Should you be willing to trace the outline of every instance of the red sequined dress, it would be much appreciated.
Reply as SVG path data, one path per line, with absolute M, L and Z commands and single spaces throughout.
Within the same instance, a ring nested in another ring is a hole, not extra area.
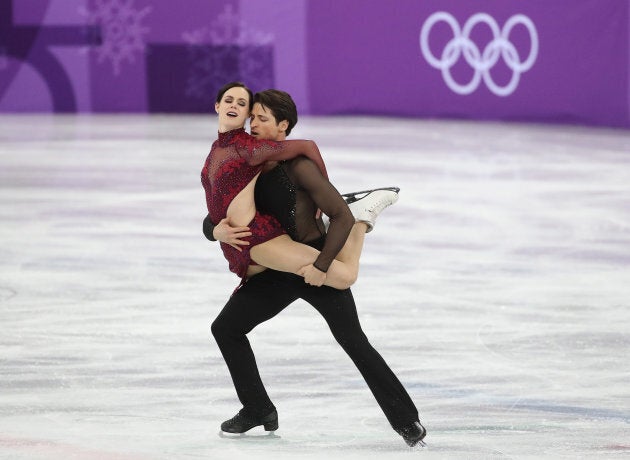
M 232 201 L 257 175 L 266 161 L 278 161 L 290 159 L 300 155 L 305 155 L 316 163 L 326 177 L 326 170 L 320 152 L 313 141 L 291 140 L 279 142 L 255 139 L 242 128 L 219 134 L 218 138 L 213 144 L 201 172 L 201 181 L 206 193 L 206 202 L 211 221 L 215 225 L 227 215 L 227 209 Z M 285 233 L 277 219 L 269 215 L 256 212 L 254 219 L 248 225 L 253 235 L 245 239 L 250 242 L 250 246 L 243 246 L 241 252 L 222 242 L 220 247 L 229 263 L 229 269 L 240 277 L 245 278 L 248 266 L 254 263 L 250 256 L 251 248 Z

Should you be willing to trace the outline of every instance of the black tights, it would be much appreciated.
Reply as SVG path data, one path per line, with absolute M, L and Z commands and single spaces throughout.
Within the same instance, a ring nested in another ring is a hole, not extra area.
M 275 316 L 296 299 L 301 298 L 311 304 L 325 319 L 334 337 L 358 368 L 392 427 L 398 428 L 418 420 L 418 412 L 405 389 L 381 356 L 371 345 L 361 328 L 352 294 L 349 289 L 341 291 L 328 287 L 314 287 L 307 285 L 301 277 L 271 270 L 267 270 L 251 278 L 233 295 L 212 324 L 212 331 L 228 367 L 238 396 L 245 410 L 255 415 L 266 415 L 274 408 L 261 380 L 252 349 L 246 335 L 259 324 Z

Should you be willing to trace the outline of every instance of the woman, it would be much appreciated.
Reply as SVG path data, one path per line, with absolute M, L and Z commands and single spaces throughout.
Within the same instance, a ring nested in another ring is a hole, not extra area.
M 339 260 L 325 260 L 317 249 L 291 240 L 274 217 L 258 213 L 254 201 L 254 187 L 264 163 L 270 160 L 286 160 L 303 154 L 316 163 L 323 175 L 327 177 L 326 169 L 319 150 L 313 141 L 297 140 L 278 142 L 255 139 L 243 130 L 253 105 L 253 94 L 243 83 L 231 82 L 220 89 L 216 98 L 215 109 L 219 118 L 219 138 L 214 143 L 202 169 L 201 180 L 205 190 L 210 219 L 215 224 L 227 217 L 234 226 L 248 226 L 251 232 L 250 245 L 240 251 L 222 242 L 221 247 L 231 270 L 243 280 L 267 268 L 293 273 L 302 276 L 308 284 L 318 286 L 325 285 L 339 289 L 348 289 L 358 277 L 356 267 Z M 348 209 L 341 218 L 355 221 Z M 346 240 L 344 240 L 339 242 L 338 254 Z

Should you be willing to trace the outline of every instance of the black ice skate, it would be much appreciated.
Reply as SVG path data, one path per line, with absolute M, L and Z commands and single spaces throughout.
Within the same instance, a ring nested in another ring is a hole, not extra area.
M 244 433 L 257 426 L 263 425 L 264 429 L 267 431 L 274 431 L 278 429 L 278 415 L 276 409 L 266 416 L 260 417 L 253 416 L 242 410 L 232 418 L 226 421 L 221 424 L 221 431 L 228 433 Z
M 396 187 L 383 187 L 379 188 L 344 194 L 340 195 L 343 197 L 347 204 L 349 204 L 363 198 L 368 194 L 375 191 L 383 190 L 392 191 L 399 194 L 400 188 Z
M 408 446 L 413 447 L 419 444 L 419 445 L 423 447 L 427 445 L 422 441 L 426 435 L 426 429 L 421 425 L 419 421 L 417 421 L 412 424 L 403 427 L 399 429 L 395 429 L 397 433 L 401 435 Z
M 350 193 L 342 195 L 357 222 L 362 222 L 367 225 L 367 229 L 366 233 L 369 233 L 374 227 L 376 219 L 382 210 L 395 203 L 398 199 L 398 194 L 400 189 L 397 187 L 385 187 L 376 189 Z

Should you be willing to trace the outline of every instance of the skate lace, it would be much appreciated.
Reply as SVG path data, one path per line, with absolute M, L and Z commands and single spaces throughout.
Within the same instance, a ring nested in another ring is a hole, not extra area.
M 239 411 L 237 414 L 227 421 L 228 424 L 233 425 L 237 423 L 246 422 L 248 422 L 250 418 L 247 415 L 243 414 Z
M 383 198 L 375 203 L 369 209 L 368 207 L 368 212 L 373 213 L 379 213 L 390 204 L 391 200 L 389 197 L 383 197 Z

